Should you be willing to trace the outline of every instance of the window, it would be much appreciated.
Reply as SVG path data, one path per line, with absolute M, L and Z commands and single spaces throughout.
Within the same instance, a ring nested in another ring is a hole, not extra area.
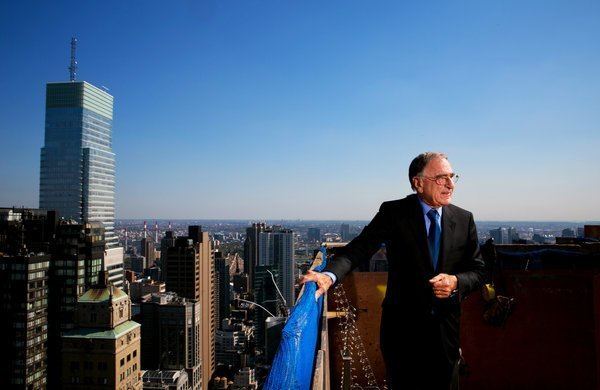
M 134 350 L 133 353 L 133 354 L 134 359 L 137 355 L 137 350 Z
M 125 360 L 123 357 L 120 361 L 120 365 L 121 367 L 124 366 L 125 362 Z
M 128 354 L 127 357 L 127 361 L 128 363 L 131 359 L 131 354 Z

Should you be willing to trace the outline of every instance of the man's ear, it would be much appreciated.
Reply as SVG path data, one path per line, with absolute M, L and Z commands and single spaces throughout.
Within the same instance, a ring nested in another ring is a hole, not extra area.
M 421 193 L 422 191 L 422 187 L 421 182 L 417 177 L 413 177 L 412 180 L 413 185 L 414 189 L 417 193 Z

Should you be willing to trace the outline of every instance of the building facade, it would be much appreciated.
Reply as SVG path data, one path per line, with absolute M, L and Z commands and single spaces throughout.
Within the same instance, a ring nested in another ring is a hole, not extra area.
M 148 300 L 140 304 L 140 308 L 142 328 L 142 368 L 152 370 L 175 370 L 186 369 L 189 387 L 193 390 L 199 390 L 207 387 L 203 386 L 202 363 L 201 305 L 199 300 L 188 300 L 173 293 L 167 293 L 153 294 Z
M 128 296 L 120 289 L 109 284 L 107 275 L 103 272 L 100 278 L 100 283 L 87 291 L 80 297 L 77 305 L 76 328 L 64 333 L 62 337 L 62 369 L 61 388 L 68 390 L 84 389 L 89 390 L 111 389 L 120 390 L 137 390 L 142 388 L 140 356 L 141 325 L 131 320 L 131 303 Z
M 0 365 L 0 387 L 4 389 L 47 389 L 47 341 L 48 273 L 50 261 L 50 255 L 24 254 L 18 255 L 0 255 L 0 330 L 3 336 L 0 342 L 0 347 L 8 359 L 4 364 Z
M 97 221 L 102 223 L 106 232 L 106 248 L 115 248 L 119 242 L 114 232 L 115 206 L 115 157 L 112 148 L 113 96 L 88 82 L 68 82 L 48 83 L 46 91 L 45 140 L 41 151 L 39 204 L 42 209 L 55 210 L 63 217 L 81 222 Z
M 170 247 L 167 251 L 166 262 L 163 266 L 164 277 L 167 291 L 174 292 L 181 297 L 192 300 L 200 300 L 203 320 L 202 329 L 202 376 L 204 384 L 209 382 L 216 368 L 215 357 L 215 337 L 217 325 L 216 320 L 216 278 L 214 256 L 208 233 L 203 231 L 200 226 L 193 225 L 188 227 L 188 236 L 176 238 L 174 247 Z
M 215 251 L 214 256 L 216 275 L 216 288 L 217 292 L 216 296 L 216 307 L 217 309 L 216 322 L 220 328 L 223 320 L 223 319 L 228 318 L 230 314 L 230 298 L 231 294 L 230 281 L 230 270 L 229 257 L 225 257 L 222 252 Z

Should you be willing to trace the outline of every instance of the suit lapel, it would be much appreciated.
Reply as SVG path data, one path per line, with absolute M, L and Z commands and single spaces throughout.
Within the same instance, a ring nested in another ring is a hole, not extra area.
M 452 247 L 453 242 L 455 242 L 454 237 L 455 225 L 454 216 L 450 207 L 444 206 L 442 213 L 442 234 L 441 245 L 440 258 L 438 264 L 438 268 L 437 272 L 443 272 L 446 258 Z

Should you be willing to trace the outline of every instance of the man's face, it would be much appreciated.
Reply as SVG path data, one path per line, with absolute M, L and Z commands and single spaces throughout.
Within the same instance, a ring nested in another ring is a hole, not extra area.
M 418 176 L 413 179 L 413 184 L 417 192 L 424 202 L 433 207 L 440 207 L 450 204 L 455 185 L 452 180 L 446 179 L 441 180 L 443 184 L 437 184 L 435 178 L 439 178 L 443 176 L 449 177 L 453 172 L 452 168 L 447 159 L 441 158 L 435 158 L 428 163 L 422 173 L 422 177 Z

